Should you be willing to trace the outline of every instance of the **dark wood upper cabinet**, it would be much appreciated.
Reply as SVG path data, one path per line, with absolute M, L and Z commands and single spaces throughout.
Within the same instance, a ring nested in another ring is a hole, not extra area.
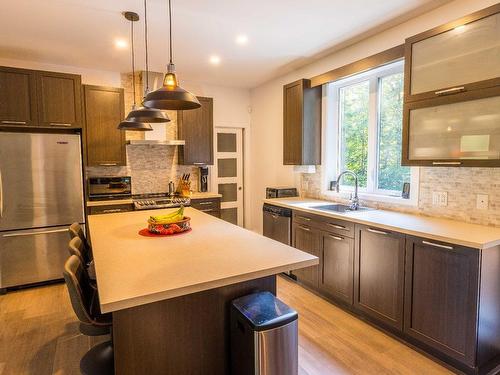
M 78 75 L 53 72 L 45 72 L 39 71 L 36 75 L 37 84 L 38 112 L 38 121 L 40 126 L 82 128 L 81 86 L 81 77 Z
M 299 249 L 315 256 L 320 257 L 320 232 L 314 227 L 296 223 L 293 223 L 292 228 L 292 243 L 295 248 Z M 297 278 L 297 280 L 313 288 L 317 289 L 319 285 L 320 266 L 317 265 L 300 269 L 294 270 L 293 273 Z
M 283 164 L 288 165 L 316 165 L 321 164 L 321 97 L 322 95 L 321 86 L 311 88 L 310 80 L 304 79 L 285 85 L 283 89 Z
M 405 85 L 403 123 L 402 165 L 411 166 L 447 166 L 496 167 L 500 166 L 500 133 L 498 129 L 498 119 L 500 115 L 500 47 L 498 40 L 500 33 L 500 3 L 458 20 L 422 33 L 407 39 L 405 45 Z
M 480 250 L 472 249 L 434 241 L 409 237 L 407 241 L 406 268 L 405 316 L 404 327 L 405 333 L 444 353 L 453 358 L 472 366 L 476 362 L 477 307 L 479 283 L 478 278 L 480 266 Z
M 117 129 L 118 124 L 124 119 L 124 90 L 120 88 L 114 88 L 88 85 L 84 85 L 85 118 L 86 122 L 85 130 L 87 163 L 88 166 L 105 166 L 126 165 L 125 136 L 125 132 Z
M 320 290 L 333 298 L 349 304 L 353 304 L 353 285 L 354 255 L 354 239 L 334 233 L 322 232 L 321 239 L 321 262 L 320 260 L 322 274 L 320 276 Z
M 364 314 L 388 326 L 401 330 L 403 326 L 403 309 L 405 246 L 405 238 L 403 234 L 361 225 L 356 225 L 354 273 L 354 306 Z
M 179 163 L 186 165 L 213 165 L 213 98 L 201 97 L 197 97 L 202 106 L 198 109 L 183 111 L 178 111 L 178 138 L 185 141 L 185 145 L 179 147 Z
M 37 114 L 35 80 L 35 72 L 30 70 L 21 69 L 6 67 L 0 67 L 0 124 L 11 126 L 34 126 L 37 122 Z

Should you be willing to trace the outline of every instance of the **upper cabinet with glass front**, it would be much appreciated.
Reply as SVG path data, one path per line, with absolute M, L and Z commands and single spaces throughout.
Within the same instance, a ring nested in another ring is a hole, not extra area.
M 402 165 L 459 166 L 500 166 L 500 3 L 459 20 L 407 39 L 406 44 L 405 69 L 405 88 L 403 118 L 403 150 Z
M 472 14 L 461 19 L 414 36 L 406 40 L 405 102 L 410 102 L 442 96 L 455 95 L 466 92 L 500 85 L 500 3 Z

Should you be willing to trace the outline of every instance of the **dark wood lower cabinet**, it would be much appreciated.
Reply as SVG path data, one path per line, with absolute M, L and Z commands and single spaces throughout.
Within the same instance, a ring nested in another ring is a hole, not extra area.
M 191 199 L 191 206 L 194 208 L 211 215 L 220 218 L 221 216 L 221 198 L 204 198 L 200 199 Z
M 298 249 L 319 257 L 320 257 L 320 253 L 319 249 L 320 243 L 320 232 L 315 228 L 301 224 L 294 223 L 292 227 L 292 243 L 294 247 Z M 313 266 L 311 267 L 294 270 L 293 273 L 297 278 L 297 280 L 313 288 L 318 288 L 319 282 L 320 266 Z
M 333 298 L 349 304 L 353 304 L 353 288 L 354 254 L 354 240 L 348 237 L 323 232 L 321 236 L 321 247 L 320 267 L 321 271 L 320 284 L 320 290 Z
M 479 285 L 478 272 L 480 268 L 479 260 L 480 250 L 473 249 L 416 238 L 409 239 L 407 243 L 406 266 L 405 321 L 404 327 L 405 333 L 450 356 L 471 366 L 475 365 L 477 325 L 477 302 Z
M 354 269 L 354 306 L 366 315 L 379 321 L 384 324 L 399 330 L 403 329 L 403 302 L 405 238 L 403 234 L 360 225 L 356 225 L 356 243 Z

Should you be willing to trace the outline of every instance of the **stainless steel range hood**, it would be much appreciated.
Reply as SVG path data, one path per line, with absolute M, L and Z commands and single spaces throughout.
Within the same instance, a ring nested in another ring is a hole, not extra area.
M 145 139 L 141 140 L 131 140 L 127 141 L 127 144 L 132 145 L 150 145 L 173 146 L 178 146 L 185 145 L 185 140 L 168 139 L 167 134 L 167 129 L 168 123 L 166 124 L 160 123 L 156 124 L 152 123 L 153 131 L 144 132 Z

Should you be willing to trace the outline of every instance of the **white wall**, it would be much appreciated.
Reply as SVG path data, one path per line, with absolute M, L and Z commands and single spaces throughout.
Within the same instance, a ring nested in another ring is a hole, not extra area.
M 252 221 L 249 225 L 250 230 L 262 232 L 262 200 L 265 196 L 265 187 L 274 185 L 297 184 L 299 180 L 291 167 L 282 165 L 283 142 L 282 137 L 282 86 L 295 80 L 314 76 L 369 56 L 403 43 L 406 38 L 497 3 L 497 0 L 457 0 L 410 20 L 334 53 L 300 69 L 266 83 L 256 88 L 251 91 L 252 114 L 251 165 L 251 183 L 250 187 L 251 193 L 250 205 Z

